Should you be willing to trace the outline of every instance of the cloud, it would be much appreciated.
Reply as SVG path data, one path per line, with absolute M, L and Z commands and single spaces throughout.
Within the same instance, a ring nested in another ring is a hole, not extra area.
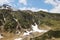
M 51 4 L 55 6 L 58 4 L 54 1 L 56 0 L 45 0 L 45 3 Z
M 50 11 L 50 12 L 55 13 L 60 13 L 60 0 L 45 0 L 45 3 L 51 4 L 53 7 Z
M 0 5 L 7 4 L 11 5 L 11 2 L 14 2 L 14 0 L 0 0 Z
M 9 3 L 9 1 L 7 0 L 0 0 L 0 5 L 5 3 Z
M 19 0 L 19 3 L 26 5 L 27 5 L 27 0 Z
M 57 6 L 50 10 L 50 12 L 56 13 L 60 13 L 60 5 Z
M 48 12 L 48 10 L 46 9 L 40 9 L 32 7 L 27 7 L 29 8 L 26 7 L 22 7 L 24 8 L 18 8 L 21 10 L 30 10 L 35 12 L 43 10 L 41 11 L 45 11 Z

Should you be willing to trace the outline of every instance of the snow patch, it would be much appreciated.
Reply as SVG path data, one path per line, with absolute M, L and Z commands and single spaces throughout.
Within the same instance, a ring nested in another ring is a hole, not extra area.
M 14 40 L 22 40 L 22 38 L 17 38 Z
M 39 29 L 37 24 L 35 22 L 35 26 L 33 25 L 31 25 L 31 26 L 33 30 L 32 31 L 28 31 L 24 32 L 23 36 L 26 36 L 31 34 L 29 33 L 35 32 L 39 32 L 39 33 L 43 32 L 47 32 L 49 30 L 41 30 Z
M 2 37 L 0 33 L 0 39 L 4 37 L 3 36 Z
M 17 23 L 18 20 L 14 18 L 13 18 Z
M 47 32 L 49 30 L 41 30 L 39 29 L 37 24 L 35 22 L 35 27 L 33 24 L 32 27 L 33 31 L 36 32 Z
M 24 32 L 23 36 L 30 35 L 30 33 L 34 32 L 32 31 L 26 31 L 28 32 Z

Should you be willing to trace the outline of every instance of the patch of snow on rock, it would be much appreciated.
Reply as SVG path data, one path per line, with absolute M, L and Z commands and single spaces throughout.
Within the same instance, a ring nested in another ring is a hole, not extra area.
M 28 32 L 24 32 L 23 36 L 30 35 L 30 33 L 34 32 L 32 31 L 26 31 Z

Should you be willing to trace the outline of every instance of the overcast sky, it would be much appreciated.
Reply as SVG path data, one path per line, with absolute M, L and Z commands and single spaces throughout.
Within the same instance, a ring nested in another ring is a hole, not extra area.
M 22 10 L 28 10 L 37 11 L 41 10 L 51 12 L 57 13 L 55 12 L 60 13 L 60 0 L 0 0 L 0 5 L 6 4 L 10 5 L 15 8 Z

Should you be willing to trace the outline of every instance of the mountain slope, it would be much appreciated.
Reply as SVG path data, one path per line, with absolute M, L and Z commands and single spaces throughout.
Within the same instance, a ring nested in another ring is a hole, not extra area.
M 35 25 L 35 22 L 38 25 L 38 28 L 35 29 L 38 29 L 39 28 L 39 29 L 42 29 L 42 30 L 48 30 L 49 31 L 43 34 L 42 37 L 41 36 L 40 33 L 37 32 L 35 33 L 36 32 L 32 33 L 33 35 L 35 35 L 35 34 L 39 34 L 37 35 L 38 36 L 37 39 L 39 39 L 40 40 L 40 36 L 42 38 L 46 36 L 46 34 L 49 34 L 48 36 L 52 34 L 54 34 L 55 35 L 55 31 L 57 31 L 58 32 L 59 31 L 60 32 L 60 14 L 57 13 L 49 13 L 50 12 L 38 11 L 38 12 L 34 12 L 29 10 L 23 10 L 22 12 L 21 10 L 17 10 L 15 11 L 11 8 L 11 6 L 7 5 L 4 4 L 3 6 L 0 7 L 0 33 L 2 33 L 2 32 L 4 33 L 7 32 L 6 34 L 8 34 L 9 35 L 9 33 L 14 33 L 14 34 L 19 32 L 21 32 L 22 35 L 24 32 L 28 32 L 33 30 L 32 25 Z M 51 28 L 52 32 L 51 33 L 49 29 Z M 34 29 L 35 31 L 38 31 Z M 36 40 L 35 37 L 34 40 Z M 17 32 L 17 31 L 19 31 Z M 56 34 L 58 34 L 56 33 Z M 35 26 L 34 26 L 35 27 Z M 50 33 L 50 34 L 49 33 Z M 11 35 L 11 34 L 10 34 Z M 59 34 L 60 35 L 60 34 Z M 34 36 L 33 36 L 34 37 Z M 33 40 L 33 39 L 32 40 Z
M 60 27 L 60 14 L 56 13 L 50 13 L 42 11 L 34 12 L 28 10 L 24 11 L 26 10 L 22 11 L 20 10 L 14 11 L 13 11 L 11 7 L 10 9 L 8 8 L 6 9 L 0 9 L 0 26 L 4 26 L 3 27 L 4 32 L 6 30 L 7 31 L 11 31 L 9 32 L 14 31 L 15 32 L 17 30 L 21 30 L 21 28 L 24 29 L 31 29 L 31 25 L 35 23 L 36 23 L 40 26 L 39 27 L 43 25 L 46 25 L 52 27 L 54 29 L 58 29 L 56 30 L 60 29 L 59 25 Z M 2 30 L 1 27 L 0 29 Z M 3 7 L 5 7 L 4 5 Z

